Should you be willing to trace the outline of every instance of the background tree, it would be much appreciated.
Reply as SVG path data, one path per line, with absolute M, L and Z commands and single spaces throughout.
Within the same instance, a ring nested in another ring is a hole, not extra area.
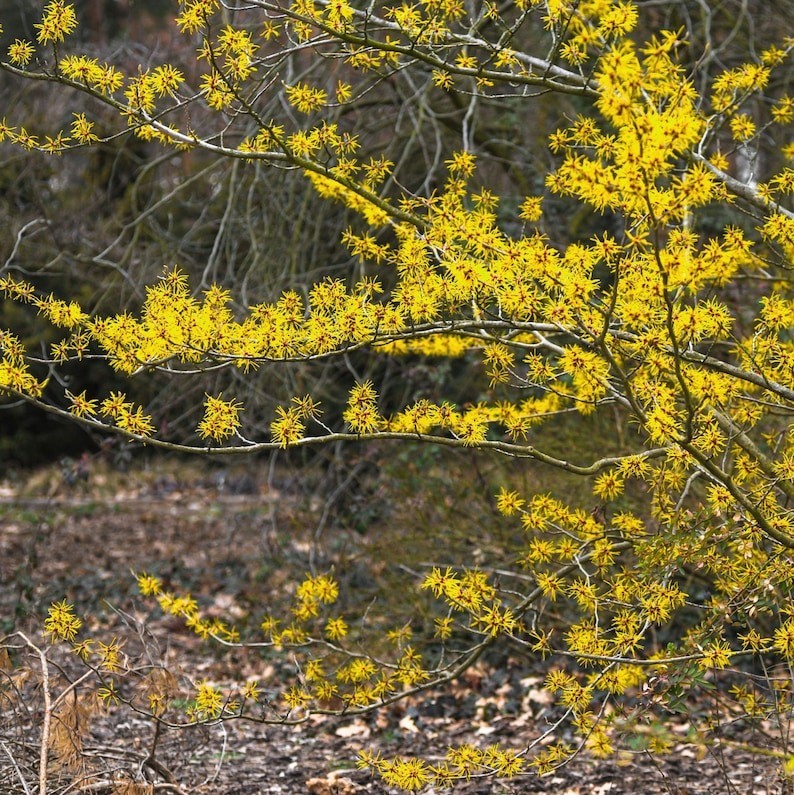
M 362 756 L 390 783 L 410 790 L 473 775 L 550 771 L 584 748 L 605 757 L 624 743 L 664 752 L 676 738 L 643 731 L 653 707 L 685 705 L 703 687 L 720 686 L 750 721 L 774 715 L 782 731 L 774 752 L 785 756 L 794 624 L 789 616 L 794 475 L 791 261 L 794 232 L 790 131 L 794 102 L 786 93 L 793 40 L 754 30 L 750 5 L 566 2 L 377 4 L 360 9 L 342 0 L 222 6 L 210 0 L 183 3 L 175 19 L 169 59 L 149 58 L 139 67 L 67 45 L 78 24 L 73 6 L 54 0 L 35 26 L 35 40 L 14 39 L 2 68 L 15 79 L 57 88 L 70 101 L 35 123 L 7 116 L 0 133 L 22 152 L 93 152 L 132 134 L 133 175 L 103 188 L 129 197 L 131 219 L 92 262 L 112 269 L 129 286 L 129 311 L 108 309 L 111 293 L 84 306 L 18 270 L 25 239 L 19 225 L 0 285 L 13 306 L 33 309 L 62 333 L 43 356 L 28 351 L 12 328 L 3 332 L 0 386 L 9 394 L 98 432 L 111 431 L 154 448 L 225 456 L 369 441 L 431 444 L 537 461 L 585 480 L 597 509 L 567 503 L 563 495 L 519 493 L 508 480 L 495 496 L 497 509 L 524 534 L 515 570 L 498 558 L 433 569 L 419 583 L 430 598 L 421 645 L 382 621 L 359 622 L 337 610 L 340 586 L 328 573 L 312 572 L 283 615 L 265 615 L 258 640 L 201 614 L 191 596 L 170 594 L 156 577 L 141 574 L 139 587 L 201 634 L 223 644 L 294 649 L 305 661 L 277 704 L 246 688 L 234 696 L 201 683 L 186 715 L 162 692 L 143 706 L 123 688 L 133 669 L 93 651 L 68 603 L 53 606 L 45 629 L 73 645 L 95 668 L 105 701 L 121 700 L 169 726 L 250 716 L 277 723 L 304 718 L 308 710 L 356 714 L 453 679 L 498 642 L 554 659 L 545 682 L 561 708 L 549 730 L 522 750 L 453 748 L 444 763 Z M 116 387 L 74 391 L 57 378 L 61 368 L 99 358 L 119 376 L 199 384 L 208 391 L 192 437 Z M 379 384 L 387 358 L 464 360 L 485 379 L 465 378 L 466 394 L 412 394 Z M 568 416 L 591 416 L 616 415 L 623 435 L 614 451 L 586 458 L 553 448 L 554 427 Z M 148 256 L 159 249 L 160 277 L 138 295 Z M 322 235 L 307 235 L 321 206 L 345 208 L 323 217 Z M 176 200 L 185 204 L 173 221 L 158 214 Z M 318 368 L 330 401 L 309 387 Z M 315 277 L 302 271 L 303 254 L 322 267 Z M 285 268 L 263 254 L 276 240 Z M 346 255 L 324 239 L 337 227 Z M 297 188 L 297 177 L 313 186 L 312 198 Z M 173 259 L 192 262 L 193 281 Z M 266 420 L 261 408 L 280 401 Z M 341 383 L 347 398 L 333 406 Z

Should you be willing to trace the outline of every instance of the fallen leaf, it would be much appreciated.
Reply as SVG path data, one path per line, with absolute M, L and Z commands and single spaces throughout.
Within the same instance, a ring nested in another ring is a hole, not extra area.
M 340 727 L 335 730 L 335 735 L 344 738 L 356 737 L 363 738 L 368 738 L 370 735 L 370 730 L 368 726 L 361 721 L 357 721 Z
M 331 774 L 327 777 L 322 777 L 312 778 L 306 781 L 306 786 L 307 792 L 311 795 L 352 795 L 361 788 L 348 778 Z

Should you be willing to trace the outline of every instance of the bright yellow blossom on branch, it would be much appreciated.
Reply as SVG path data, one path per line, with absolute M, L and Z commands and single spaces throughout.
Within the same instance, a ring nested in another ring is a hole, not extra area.
M 188 723 L 251 719 L 274 723 L 308 720 L 313 710 L 357 716 L 427 687 L 443 687 L 501 643 L 547 666 L 544 687 L 554 701 L 554 723 L 522 749 L 457 745 L 431 761 L 366 753 L 360 760 L 391 785 L 411 792 L 478 777 L 550 772 L 581 752 L 602 759 L 624 750 L 663 754 L 682 739 L 653 732 L 655 710 L 684 710 L 698 737 L 714 737 L 719 714 L 700 721 L 703 692 L 715 689 L 731 717 L 786 727 L 791 698 L 794 466 L 794 203 L 791 74 L 794 40 L 756 41 L 753 27 L 728 29 L 707 0 L 678 29 L 659 30 L 657 4 L 603 0 L 492 3 L 312 0 L 227 7 L 214 0 L 180 1 L 170 29 L 180 44 L 167 60 L 157 40 L 140 64 L 81 45 L 76 9 L 62 0 L 51 1 L 35 24 L 35 40 L 11 39 L 0 66 L 18 86 L 46 85 L 70 98 L 51 118 L 19 100 L 0 123 L 0 142 L 24 162 L 105 146 L 131 135 L 141 170 L 122 192 L 137 218 L 102 220 L 121 229 L 111 245 L 86 255 L 94 239 L 64 236 L 64 249 L 27 277 L 28 218 L 21 212 L 0 259 L 0 288 L 8 309 L 0 335 L 0 391 L 11 400 L 27 400 L 65 419 L 157 448 L 200 454 L 297 453 L 306 448 L 361 443 L 385 455 L 399 442 L 512 458 L 490 489 L 495 510 L 487 522 L 504 529 L 511 548 L 496 549 L 485 526 L 468 560 L 450 560 L 446 517 L 433 531 L 434 554 L 400 570 L 422 606 L 412 621 L 391 622 L 377 601 L 357 616 L 342 579 L 314 572 L 289 588 L 288 605 L 270 605 L 258 629 L 237 628 L 149 574 L 137 575 L 139 591 L 205 641 L 289 654 L 290 681 L 228 690 L 204 680 L 192 683 L 182 716 Z M 171 695 L 152 686 L 128 697 L 121 643 L 76 639 L 82 623 L 65 600 L 52 605 L 43 629 L 105 677 L 98 697 L 177 725 Z M 63 260 L 98 265 L 124 277 L 130 300 L 70 295 L 51 270 Z M 158 390 L 203 404 L 181 438 L 145 385 L 153 375 Z M 106 390 L 72 385 L 89 361 L 113 374 Z M 539 489 L 539 469 L 552 468 L 582 487 Z M 266 268 L 242 272 L 237 265 L 272 261 L 284 284 L 263 285 Z M 136 281 L 132 263 L 159 257 L 160 276 Z M 276 191 L 278 177 L 293 180 L 263 213 L 256 197 Z M 33 323 L 49 329 L 44 345 L 28 344 Z M 340 222 L 331 241 L 320 205 Z M 788 754 L 785 727 L 770 756 Z M 446 506 L 464 516 L 463 492 Z M 207 202 L 191 198 L 199 183 L 207 188 Z M 277 231 L 290 243 L 270 253 Z M 175 215 L 169 201 L 191 197 Z M 144 386 L 122 392 L 119 378 Z M 611 428 L 594 442 L 589 428 Z

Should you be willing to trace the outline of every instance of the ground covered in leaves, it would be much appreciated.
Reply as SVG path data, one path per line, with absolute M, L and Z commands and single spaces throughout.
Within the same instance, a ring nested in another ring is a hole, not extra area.
M 420 494 L 405 494 L 411 465 L 397 494 L 392 479 L 368 468 L 365 457 L 353 466 L 347 479 L 327 487 L 320 475 L 308 489 L 300 478 L 272 466 L 208 468 L 172 462 L 152 468 L 141 463 L 124 473 L 88 457 L 31 473 L 11 473 L 0 486 L 0 637 L 20 629 L 40 639 L 42 618 L 51 602 L 65 598 L 74 603 L 95 635 L 121 637 L 145 631 L 148 643 L 190 678 L 222 683 L 254 677 L 275 688 L 291 662 L 242 651 L 212 651 L 178 622 L 141 601 L 132 572 L 150 571 L 174 587 L 195 593 L 207 610 L 233 619 L 261 615 L 268 603 L 283 599 L 304 572 L 330 567 L 365 600 L 375 601 L 394 587 L 391 578 L 427 563 L 444 562 L 438 549 L 417 549 L 411 559 L 390 560 L 384 551 L 402 547 L 413 529 L 427 540 L 426 525 L 440 521 L 439 506 L 454 516 L 457 497 L 449 479 Z M 480 663 L 446 690 L 407 700 L 362 718 L 315 717 L 293 728 L 236 722 L 165 733 L 158 739 L 159 791 L 227 795 L 284 794 L 340 795 L 392 792 L 354 764 L 359 748 L 441 761 L 449 745 L 467 742 L 521 748 L 544 731 L 551 706 L 542 686 L 544 663 L 506 658 Z M 566 767 L 542 778 L 533 774 L 502 782 L 472 779 L 455 788 L 462 794 L 553 792 L 557 795 L 675 794 L 680 795 L 789 793 L 778 761 L 729 741 L 708 749 L 680 744 L 670 756 L 654 758 L 639 753 L 604 762 L 581 755 Z M 92 782 L 91 791 L 109 791 L 127 776 L 133 779 L 135 751 L 152 742 L 152 725 L 117 707 L 93 722 L 91 741 L 82 750 L 116 759 L 105 780 Z M 0 793 L 35 791 L 39 713 L 31 707 L 0 714 Z M 467 521 L 483 522 L 489 510 L 485 487 L 483 502 L 467 499 Z M 481 550 L 464 537 L 456 552 L 475 562 Z M 58 778 L 50 792 L 66 792 L 70 784 Z M 508 543 L 501 539 L 485 539 L 481 543 Z

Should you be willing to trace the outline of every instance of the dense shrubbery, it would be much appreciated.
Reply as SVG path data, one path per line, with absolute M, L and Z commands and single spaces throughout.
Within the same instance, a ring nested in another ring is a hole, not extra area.
M 786 758 L 794 633 L 791 605 L 794 479 L 792 297 L 794 150 L 789 140 L 794 100 L 784 93 L 794 40 L 745 39 L 747 4 L 732 21 L 710 12 L 695 22 L 684 4 L 646 10 L 631 2 L 564 2 L 381 4 L 360 9 L 343 0 L 256 1 L 234 9 L 206 0 L 183 3 L 169 31 L 172 60 L 133 67 L 68 47 L 78 21 L 71 5 L 55 0 L 46 7 L 34 39 L 11 42 L 3 68 L 12 79 L 50 83 L 76 104 L 69 117 L 28 120 L 23 105 L 0 128 L 15 150 L 69 157 L 108 146 L 126 131 L 142 143 L 128 196 L 135 221 L 98 257 L 137 290 L 138 266 L 154 250 L 165 267 L 130 311 L 111 310 L 112 294 L 86 307 L 20 267 L 12 251 L 0 282 L 8 301 L 45 319 L 61 333 L 44 356 L 26 348 L 14 328 L 1 332 L 0 388 L 59 416 L 151 446 L 205 455 L 239 455 L 371 441 L 389 458 L 394 444 L 412 442 L 533 460 L 581 479 L 593 493 L 591 511 L 559 494 L 519 492 L 508 478 L 494 495 L 496 508 L 522 542 L 516 560 L 498 561 L 498 553 L 430 568 L 417 582 L 423 601 L 414 629 L 388 615 L 343 615 L 339 584 L 330 573 L 313 572 L 295 587 L 292 603 L 262 617 L 259 633 L 243 636 L 229 623 L 202 615 L 192 595 L 171 593 L 157 577 L 140 574 L 140 591 L 206 638 L 228 646 L 289 650 L 301 660 L 300 676 L 273 699 L 251 682 L 232 694 L 199 682 L 187 708 L 160 667 L 134 689 L 142 663 L 85 634 L 69 603 L 53 605 L 44 630 L 72 647 L 95 674 L 100 701 L 125 703 L 166 726 L 248 718 L 288 724 L 315 711 L 356 715 L 454 678 L 498 643 L 549 661 L 546 685 L 560 706 L 554 721 L 522 749 L 453 747 L 443 763 L 361 756 L 389 782 L 409 790 L 480 774 L 548 772 L 582 750 L 608 757 L 620 747 L 663 753 L 676 735 L 646 731 L 655 710 L 687 710 L 701 688 L 717 688 L 749 724 L 774 717 L 780 733 L 765 739 L 766 751 Z M 193 436 L 119 389 L 64 389 L 60 369 L 99 358 L 121 376 L 206 388 Z M 568 417 L 614 416 L 619 437 L 613 451 L 554 445 L 554 427 Z M 184 174 L 204 168 L 200 206 L 189 191 L 172 227 L 152 229 L 160 203 L 180 193 Z M 431 384 L 394 382 L 390 362 L 468 364 Z M 261 266 L 274 239 L 287 266 L 267 278 L 284 283 L 278 295 L 261 290 Z M 337 264 L 318 263 L 336 226 L 347 253 Z M 291 388 L 265 417 L 273 379 Z M 314 199 L 294 192 L 296 171 L 312 186 Z M 706 720 L 689 738 L 707 744 L 714 726 Z M 317 221 L 314 214 L 327 205 L 347 208 Z M 323 275 L 302 274 L 303 255 Z M 178 260 L 193 262 L 190 279 Z

